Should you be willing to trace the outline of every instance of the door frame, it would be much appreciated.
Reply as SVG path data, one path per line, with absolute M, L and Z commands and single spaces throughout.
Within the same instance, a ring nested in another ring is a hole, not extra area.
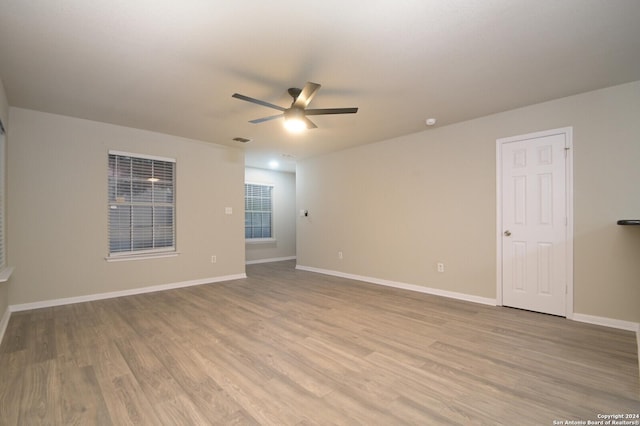
M 513 142 L 544 137 L 561 134 L 565 136 L 565 145 L 566 161 L 565 165 L 566 189 L 565 199 L 567 220 L 566 245 L 565 257 L 566 261 L 566 281 L 567 285 L 566 296 L 566 318 L 572 319 L 574 314 L 573 258 L 574 226 L 573 193 L 573 127 L 560 128 L 497 139 L 496 144 L 496 217 L 497 267 L 496 272 L 497 281 L 496 300 L 496 306 L 503 306 L 502 251 L 502 203 L 503 199 L 502 188 L 502 162 L 501 149 L 503 144 Z

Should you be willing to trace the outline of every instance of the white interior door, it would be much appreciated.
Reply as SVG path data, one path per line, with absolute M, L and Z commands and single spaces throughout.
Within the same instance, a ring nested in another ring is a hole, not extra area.
M 500 183 L 501 225 L 502 305 L 562 316 L 567 315 L 568 241 L 567 186 L 567 136 L 564 132 L 546 135 L 499 141 L 501 168 Z

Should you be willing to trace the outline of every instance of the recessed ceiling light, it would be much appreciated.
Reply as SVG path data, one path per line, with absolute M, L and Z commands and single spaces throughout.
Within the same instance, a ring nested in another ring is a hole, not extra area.
M 273 160 L 269 162 L 269 167 L 273 169 L 275 169 L 279 167 L 279 163 L 277 161 Z
M 434 118 L 427 118 L 425 122 L 427 126 L 431 126 L 435 125 L 437 120 Z

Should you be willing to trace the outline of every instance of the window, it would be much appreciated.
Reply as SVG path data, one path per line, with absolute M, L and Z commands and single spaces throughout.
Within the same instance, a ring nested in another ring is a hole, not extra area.
M 148 156 L 109 151 L 108 195 L 109 213 L 109 257 L 175 251 L 175 160 Z
M 272 227 L 273 211 L 272 197 L 273 189 L 273 185 L 257 184 L 245 184 L 245 237 L 247 240 L 268 239 L 273 239 Z

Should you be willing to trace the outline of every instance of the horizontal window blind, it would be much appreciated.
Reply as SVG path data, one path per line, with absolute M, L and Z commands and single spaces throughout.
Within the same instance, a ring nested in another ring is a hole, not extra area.
M 273 238 L 272 226 L 273 216 L 273 199 L 272 201 L 273 186 L 260 184 L 245 184 L 245 239 L 256 239 Z
M 109 152 L 109 181 L 108 185 L 109 211 L 109 256 L 175 251 L 175 161 L 170 159 L 162 160 L 155 158 L 117 152 Z

